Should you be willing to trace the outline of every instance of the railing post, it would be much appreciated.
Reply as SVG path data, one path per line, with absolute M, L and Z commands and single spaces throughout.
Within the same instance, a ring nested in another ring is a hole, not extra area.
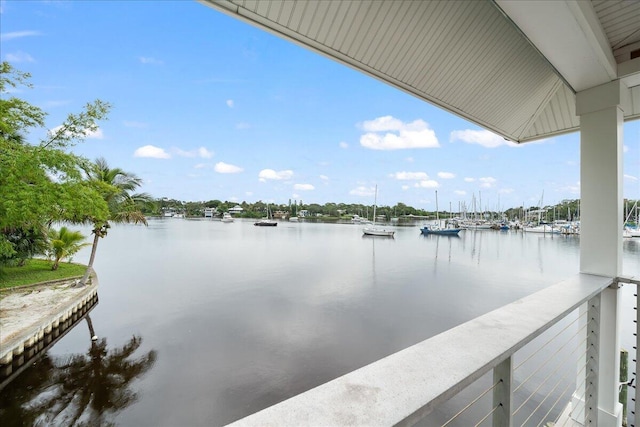
M 599 343 L 601 294 L 599 294 L 588 301 L 587 316 L 586 366 L 585 379 L 585 413 L 584 426 L 590 426 L 597 427 L 598 423 L 598 394 L 599 390 L 598 383 L 599 364 L 600 354 L 600 341 Z
M 636 310 L 635 316 L 636 324 L 635 349 L 634 357 L 635 359 L 635 371 L 632 378 L 636 378 L 634 397 L 634 424 L 637 425 L 640 420 L 640 393 L 637 391 L 640 390 L 640 385 L 638 381 L 638 377 L 640 370 L 640 325 L 640 283 L 636 287 L 636 302 L 635 306 Z
M 496 384 L 493 393 L 493 407 L 496 408 L 493 415 L 493 427 L 508 427 L 512 426 L 512 384 L 513 360 L 512 355 L 495 367 L 493 371 L 493 383 Z

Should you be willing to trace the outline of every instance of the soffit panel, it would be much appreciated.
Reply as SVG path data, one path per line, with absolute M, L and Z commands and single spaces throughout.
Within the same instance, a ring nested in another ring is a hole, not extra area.
M 613 50 L 633 43 L 640 42 L 640 10 L 640 1 L 631 1 L 627 0 L 621 1 L 599 0 L 592 1 L 594 8 Z

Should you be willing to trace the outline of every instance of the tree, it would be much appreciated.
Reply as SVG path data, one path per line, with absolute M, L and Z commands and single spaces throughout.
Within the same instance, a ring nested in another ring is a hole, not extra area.
M 60 230 L 50 229 L 48 234 L 49 236 L 49 255 L 53 260 L 52 270 L 57 270 L 60 262 L 62 259 L 71 257 L 83 247 L 89 245 L 88 243 L 82 243 L 85 237 L 80 231 L 72 231 L 63 226 Z
M 84 222 L 88 218 L 106 218 L 108 214 L 107 206 L 97 189 L 83 181 L 81 165 L 87 161 L 67 151 L 68 149 L 98 129 L 98 121 L 105 118 L 110 108 L 110 104 L 97 100 L 86 105 L 82 112 L 69 115 L 62 125 L 48 132 L 46 137 L 38 143 L 32 144 L 27 142 L 24 136 L 33 128 L 44 128 L 45 112 L 21 99 L 7 96 L 8 89 L 20 86 L 32 87 L 28 82 L 31 75 L 17 71 L 8 62 L 3 62 L 0 66 L 0 128 L 0 263 L 20 257 L 21 248 L 31 247 L 30 252 L 35 253 L 31 240 L 54 221 Z
M 146 218 L 139 208 L 139 203 L 151 201 L 150 196 L 144 193 L 136 194 L 130 193 L 142 184 L 142 180 L 132 173 L 126 172 L 119 168 L 110 168 L 104 158 L 98 158 L 95 163 L 84 165 L 87 181 L 99 191 L 108 207 L 108 215 L 106 219 L 99 217 L 92 220 L 93 228 L 92 232 L 94 236 L 88 267 L 79 284 L 85 285 L 92 271 L 99 239 L 106 236 L 110 227 L 110 222 L 119 223 L 147 224 Z

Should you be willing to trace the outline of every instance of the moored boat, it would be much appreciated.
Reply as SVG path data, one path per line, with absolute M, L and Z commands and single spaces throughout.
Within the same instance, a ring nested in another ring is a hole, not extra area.
M 421 233 L 427 235 L 431 234 L 436 235 L 458 236 L 458 235 L 461 230 L 460 228 L 442 228 L 436 225 L 426 225 L 421 228 Z
M 229 212 L 224 212 L 222 217 L 221 220 L 224 223 L 229 223 L 234 222 L 234 219 Z
M 375 226 L 376 213 L 377 197 L 377 184 L 375 190 L 374 203 L 373 222 L 371 227 L 366 227 L 362 230 L 364 235 L 372 236 L 389 237 L 394 237 L 395 231 L 389 230 Z

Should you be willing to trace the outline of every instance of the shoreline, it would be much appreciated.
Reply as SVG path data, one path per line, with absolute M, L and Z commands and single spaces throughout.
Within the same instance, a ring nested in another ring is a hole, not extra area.
M 22 286 L 3 291 L 0 298 L 0 377 L 10 376 L 13 371 L 55 339 L 82 314 L 97 303 L 97 295 L 98 281 L 94 271 L 90 277 L 90 284 L 81 288 L 72 287 L 79 278 L 73 278 Z

